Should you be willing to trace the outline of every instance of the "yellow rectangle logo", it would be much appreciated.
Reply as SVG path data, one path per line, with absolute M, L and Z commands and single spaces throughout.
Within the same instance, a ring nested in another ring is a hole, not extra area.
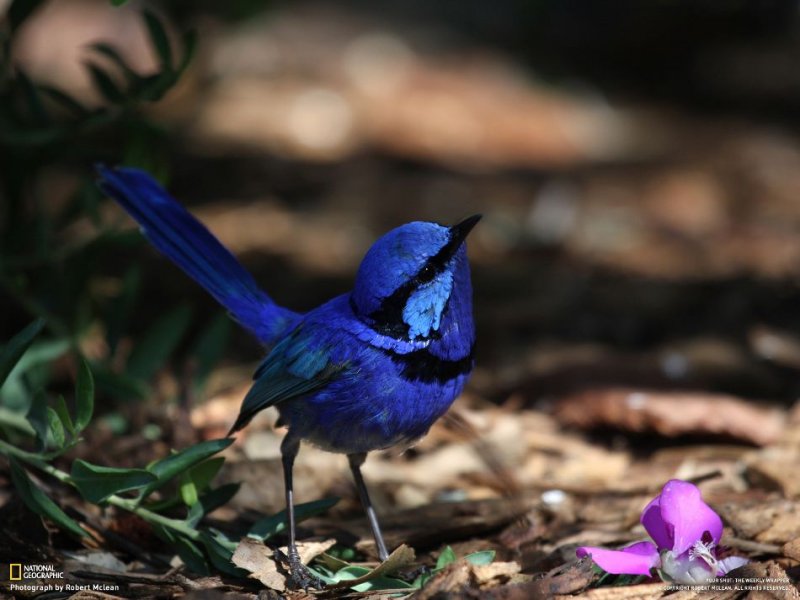
M 18 581 L 22 579 L 22 567 L 21 563 L 9 564 L 9 581 Z

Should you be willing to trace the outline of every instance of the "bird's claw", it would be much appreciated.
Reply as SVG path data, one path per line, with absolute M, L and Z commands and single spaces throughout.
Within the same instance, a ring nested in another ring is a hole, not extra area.
M 274 552 L 276 561 L 281 564 L 288 566 L 289 582 L 289 588 L 299 590 L 307 590 L 311 588 L 319 590 L 323 588 L 323 582 L 311 573 L 307 567 L 302 562 L 296 548 L 289 548 L 288 555 L 277 549 Z
M 426 565 L 422 565 L 406 570 L 404 570 L 396 574 L 396 576 L 405 581 L 412 582 L 421 576 L 426 576 L 431 574 L 432 572 L 430 567 Z

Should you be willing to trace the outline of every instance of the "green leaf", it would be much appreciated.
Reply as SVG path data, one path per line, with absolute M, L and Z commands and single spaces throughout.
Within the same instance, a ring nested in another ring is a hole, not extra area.
M 339 569 L 334 575 L 335 582 L 344 581 L 348 581 L 356 579 L 368 574 L 372 570 L 366 567 L 355 565 L 349 565 Z
M 186 33 L 183 38 L 184 54 L 177 70 L 178 74 L 182 74 L 187 69 L 193 58 L 196 50 L 198 37 L 196 31 L 193 30 Z
M 214 531 L 211 533 L 203 531 L 201 534 L 201 540 L 207 552 L 208 557 L 211 563 L 215 568 L 223 573 L 234 576 L 245 578 L 248 576 L 248 572 L 233 565 L 231 560 L 236 544 L 225 538 L 221 533 Z
M 176 75 L 172 72 L 164 71 L 156 74 L 141 77 L 137 88 L 136 99 L 142 101 L 148 101 L 152 102 L 160 100 L 176 82 Z M 124 164 L 131 164 L 125 159 Z
M 66 339 L 51 339 L 33 342 L 13 367 L 0 390 L 0 403 L 11 409 L 21 409 L 28 406 L 30 401 L 30 394 L 28 390 L 43 387 L 49 375 L 51 363 L 70 350 L 70 342 Z
M 142 469 L 132 469 L 108 467 L 96 465 L 77 459 L 73 463 L 71 471 L 71 480 L 84 498 L 90 502 L 98 504 L 104 501 L 113 494 L 131 490 L 140 489 L 157 480 L 154 474 Z
M 184 521 L 189 527 L 194 528 L 196 527 L 205 515 L 202 504 L 198 502 L 191 506 Z
M 77 376 L 75 394 L 76 409 L 75 422 L 74 424 L 76 432 L 82 431 L 90 422 L 92 418 L 94 407 L 94 381 L 92 373 L 87 362 L 83 359 L 81 359 Z
M 181 476 L 181 482 L 179 491 L 182 499 L 185 504 L 190 507 L 196 505 L 199 501 L 199 497 L 197 489 L 193 481 L 185 476 Z
M 111 4 L 116 7 L 118 7 L 122 6 L 126 4 L 128 0 L 110 0 Z
M 64 447 L 66 439 L 64 426 L 60 417 L 56 410 L 50 407 L 47 407 L 47 417 L 52 441 L 57 449 L 61 449 Z
M 15 458 L 9 456 L 12 480 L 21 498 L 28 508 L 37 514 L 50 520 L 63 529 L 80 537 L 86 536 L 87 532 L 82 528 L 36 486 L 30 480 L 26 472 Z
M 4 406 L 0 406 L 0 426 L 13 428 L 22 433 L 29 436 L 35 435 L 35 431 L 31 427 L 29 423 L 22 414 L 16 411 L 10 410 Z
M 194 528 L 202 519 L 207 514 L 228 503 L 237 493 L 241 485 L 240 483 L 229 483 L 200 495 L 197 502 L 190 507 L 185 521 L 189 526 Z M 149 504 L 148 509 L 153 510 Z
M 30 406 L 26 415 L 27 420 L 36 433 L 38 450 L 44 450 L 47 443 L 49 426 L 47 412 L 47 402 L 45 394 L 41 391 L 37 391 L 32 398 Z
M 120 53 L 112 46 L 105 43 L 100 42 L 90 45 L 91 49 L 109 59 L 122 71 L 130 85 L 136 85 L 139 79 L 138 75 L 127 63 Z
M 63 427 L 70 435 L 74 437 L 76 433 L 70 414 L 63 396 L 59 395 L 56 401 L 55 411 L 59 418 Z
M 193 467 L 190 471 L 190 476 L 192 480 L 200 493 L 204 492 L 209 486 L 211 482 L 218 473 L 225 461 L 224 457 L 215 457 Z
M 200 495 L 198 504 L 202 505 L 203 513 L 207 514 L 226 504 L 234 497 L 242 485 L 237 482 L 223 485 L 219 487 L 208 491 Z
M 97 387 L 110 395 L 122 400 L 141 400 L 147 398 L 150 392 L 149 388 L 147 384 L 136 378 L 123 373 L 116 373 L 100 365 L 96 365 L 93 369 L 94 376 L 96 380 Z
M 163 72 L 173 72 L 172 59 L 172 53 L 168 37 L 164 27 L 156 15 L 148 10 L 144 10 L 143 14 L 152 45 L 160 61 Z
M 216 475 L 223 464 L 225 459 L 222 457 L 215 457 L 201 463 L 193 467 L 183 474 L 181 478 L 181 482 L 180 491 L 182 499 L 187 506 L 192 506 L 198 502 L 199 498 L 199 494 L 207 489 L 211 481 Z
M 37 87 L 21 69 L 17 71 L 17 80 L 25 96 L 26 103 L 31 115 L 41 124 L 46 125 L 50 123 L 50 118 L 43 104 L 40 91 Z
M 287 512 L 284 510 L 258 521 L 250 528 L 247 535 L 252 538 L 263 541 L 283 531 L 287 528 Z M 298 522 L 329 510 L 329 509 L 339 502 L 339 497 L 331 497 L 312 502 L 301 504 L 295 506 L 295 521 Z
M 12 371 L 10 377 L 14 377 L 16 373 L 25 373 L 37 366 L 44 364 L 48 364 L 67 353 L 71 347 L 69 339 L 48 339 L 34 342 L 20 359 Z
M 457 557 L 451 547 L 447 545 L 438 558 L 435 569 L 441 569 L 446 566 L 456 561 Z
M 375 590 L 396 590 L 411 589 L 413 588 L 412 584 L 399 579 L 387 577 L 375 577 L 366 582 L 352 586 L 353 591 L 361 592 Z
M 72 97 L 60 90 L 51 86 L 42 85 L 38 88 L 45 96 L 49 97 L 52 101 L 71 113 L 75 116 L 80 117 L 86 116 L 89 112 L 89 110 Z
M 141 498 L 145 498 L 151 493 L 188 469 L 230 446 L 235 441 L 231 438 L 223 438 L 199 443 L 158 461 L 148 466 L 147 470 L 156 476 L 157 480 L 150 484 L 143 490 Z
M 138 265 L 134 265 L 126 271 L 122 279 L 120 294 L 110 302 L 105 316 L 106 334 L 106 339 L 112 354 L 116 352 L 117 346 L 127 327 L 139 292 L 141 281 L 141 270 Z
M 195 363 L 194 374 L 194 383 L 197 388 L 201 388 L 206 381 L 212 369 L 224 354 L 231 330 L 231 321 L 227 314 L 218 314 L 195 341 L 192 356 Z
M 11 2 L 11 4 L 8 8 L 8 16 L 10 25 L 12 31 L 16 30 L 38 7 L 42 4 L 43 0 L 16 0 Z
M 151 522 L 150 524 L 154 532 L 172 546 L 189 570 L 199 575 L 209 575 L 210 571 L 205 557 L 200 549 L 194 542 L 162 525 Z
M 464 557 L 466 561 L 470 562 L 471 564 L 479 566 L 491 564 L 494 560 L 496 554 L 494 550 L 487 550 L 483 551 L 479 551 L 469 554 Z
M 4 383 L 9 374 L 41 330 L 45 324 L 44 320 L 40 319 L 30 324 L 12 338 L 6 345 L 0 355 L 0 387 Z
M 340 588 L 349 587 L 354 590 L 359 591 L 394 589 L 408 589 L 414 586 L 405 582 L 394 579 L 388 576 L 409 566 L 416 559 L 413 550 L 407 546 L 403 545 L 393 551 L 386 561 L 371 570 L 355 565 L 348 566 L 336 572 L 331 588 Z
M 127 365 L 127 374 L 148 381 L 166 361 L 175 349 L 189 326 L 192 311 L 186 306 L 181 306 L 158 319 L 147 331 L 132 352 Z
M 117 84 L 109 74 L 97 65 L 91 62 L 87 62 L 86 66 L 89 71 L 93 84 L 106 100 L 115 104 L 122 104 L 125 100 L 125 95 L 120 89 Z

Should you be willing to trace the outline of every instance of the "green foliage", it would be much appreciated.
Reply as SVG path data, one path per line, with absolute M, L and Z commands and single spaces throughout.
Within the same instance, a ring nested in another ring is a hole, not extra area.
M 43 0 L 18 0 L 12 2 L 8 10 L 8 17 L 10 26 L 12 31 L 16 30 L 43 2 Z
M 83 430 L 90 422 L 93 414 L 94 406 L 94 382 L 92 374 L 87 363 L 83 359 L 80 362 L 80 369 L 78 374 L 75 393 L 76 407 L 76 414 L 74 427 L 77 433 Z
M 202 331 L 192 345 L 191 356 L 194 388 L 196 392 L 203 388 L 215 364 L 221 359 L 227 345 L 231 331 L 231 321 L 228 315 L 221 313 Z
M 72 349 L 81 347 L 89 336 L 105 330 L 108 353 L 94 360 L 93 369 L 99 390 L 118 400 L 143 399 L 149 395 L 149 383 L 155 371 L 175 356 L 192 317 L 184 306 L 168 314 L 142 337 L 131 335 L 136 328 L 132 321 L 141 288 L 138 268 L 128 270 L 116 288 L 106 285 L 110 278 L 101 273 L 102 265 L 129 245 L 142 243 L 139 233 L 119 231 L 98 208 L 102 200 L 89 165 L 102 155 L 147 168 L 165 178 L 169 168 L 164 156 L 168 132 L 149 118 L 146 106 L 164 97 L 177 84 L 191 62 L 198 40 L 193 32 L 175 36 L 163 15 L 145 11 L 141 15 L 149 42 L 159 60 L 156 72 L 138 73 L 113 41 L 99 40 L 89 46 L 86 70 L 95 89 L 104 100 L 99 107 L 35 79 L 11 62 L 10 51 L 20 26 L 35 14 L 42 3 L 37 0 L 13 0 L 6 21 L 0 21 L 0 177 L 0 195 L 3 199 L 0 218 L 0 287 L 5 302 L 12 302 L 38 321 L 5 347 L 0 360 L 0 415 L 6 415 L 6 425 L 28 432 L 27 420 L 17 417 L 28 412 L 32 390 L 48 387 L 52 361 Z M 44 195 L 47 175 L 51 170 L 71 175 L 77 189 L 60 203 Z M 85 216 L 97 229 L 97 235 L 64 246 L 62 234 Z M 40 341 L 42 356 L 36 359 L 31 351 L 21 363 L 16 360 L 46 321 L 51 338 Z M 120 369 L 128 355 L 120 356 L 119 340 L 137 337 L 126 372 Z M 205 350 L 203 356 L 186 359 L 203 363 L 204 377 L 219 354 Z M 79 409 L 75 423 L 85 421 Z
M 231 438 L 206 441 L 173 453 L 143 468 L 120 468 L 93 464 L 81 459 L 73 460 L 69 474 L 60 470 L 50 463 L 81 441 L 80 435 L 91 423 L 94 410 L 95 387 L 92 372 L 87 362 L 79 360 L 74 393 L 74 413 L 70 412 L 66 400 L 60 395 L 50 407 L 45 393 L 36 390 L 29 399 L 26 417 L 32 437 L 33 452 L 0 437 L 0 451 L 10 462 L 12 480 L 23 502 L 34 512 L 78 537 L 88 533 L 41 490 L 28 471 L 32 469 L 72 487 L 89 503 L 112 506 L 136 514 L 150 524 L 156 534 L 169 544 L 189 568 L 199 573 L 208 573 L 214 570 L 233 576 L 246 575 L 229 562 L 237 543 L 218 530 L 202 527 L 203 517 L 230 500 L 239 489 L 239 483 L 213 487 L 212 481 L 223 465 L 224 458 L 216 455 L 233 443 Z M 6 346 L 3 354 L 6 373 L 14 372 L 35 347 L 35 334 L 42 330 L 42 323 L 36 323 L 16 335 Z M 332 505 L 331 500 L 298 507 L 301 517 L 313 514 Z M 282 515 L 270 517 L 272 534 L 281 530 Z M 156 491 L 162 491 L 160 500 L 153 501 L 151 497 Z M 175 492 L 162 493 L 172 483 Z
M 144 469 L 135 469 L 117 468 L 95 465 L 76 458 L 72 465 L 70 480 L 85 499 L 92 503 L 99 504 L 105 501 L 109 496 L 127 491 L 141 489 L 156 480 L 156 476 Z
M 386 590 L 409 590 L 413 589 L 412 584 L 397 578 L 386 576 L 370 577 L 367 581 L 350 586 L 350 589 L 359 592 Z M 358 565 L 349 565 L 333 573 L 324 575 L 329 584 L 336 584 L 363 578 L 369 575 L 372 570 L 368 568 Z
M 191 315 L 190 309 L 184 306 L 167 313 L 157 320 L 146 332 L 134 349 L 127 364 L 127 374 L 143 380 L 149 380 L 173 352 L 181 340 L 189 326 Z
M 287 513 L 285 510 L 273 515 L 258 521 L 252 526 L 247 535 L 250 537 L 263 541 L 285 530 L 288 526 Z M 295 506 L 295 519 L 298 522 L 327 511 L 339 501 L 339 498 L 328 498 Z
M 373 570 L 361 565 L 351 564 L 342 557 L 342 550 L 335 547 L 332 551 L 319 557 L 309 570 L 327 585 L 341 588 L 346 587 L 358 592 L 379 591 L 395 591 L 407 593 L 413 590 L 421 589 L 430 579 L 449 565 L 459 560 L 451 547 L 447 546 L 440 555 L 434 568 L 427 571 L 410 583 L 394 575 L 407 568 L 414 554 L 409 551 L 410 557 L 399 548 L 392 553 L 387 561 Z M 465 556 L 461 559 L 476 565 L 488 565 L 495 559 L 495 551 L 480 551 Z M 353 558 L 350 550 L 346 549 L 348 561 Z
M 450 546 L 447 546 L 441 553 L 437 560 L 436 566 L 435 570 L 440 570 L 450 564 L 454 563 L 457 559 L 456 555 Z
M 224 462 L 224 458 L 220 457 L 215 457 L 202 462 L 190 468 L 180 476 L 180 494 L 183 501 L 188 507 L 201 506 L 200 501 L 200 493 L 207 488 L 222 466 Z
M 457 561 L 458 558 L 450 546 L 446 546 L 438 557 L 436 565 L 434 569 L 417 577 L 412 586 L 417 589 L 421 588 L 435 575 L 451 564 Z M 491 550 L 480 551 L 466 555 L 462 558 L 470 563 L 478 566 L 491 564 L 494 560 L 495 556 L 495 552 Z
M 346 562 L 329 554 L 324 554 L 316 562 L 310 570 L 323 581 L 334 588 L 349 588 L 358 592 L 371 591 L 402 591 L 406 593 L 414 588 L 413 584 L 392 575 L 408 568 L 414 561 L 414 552 L 406 546 L 400 546 L 383 562 L 372 570 L 361 565 L 353 565 Z
M 5 344 L 0 352 L 0 453 L 9 459 L 14 486 L 28 508 L 72 535 L 84 537 L 88 533 L 45 492 L 51 485 L 73 487 L 86 501 L 133 513 L 147 522 L 193 571 L 243 575 L 229 561 L 237 542 L 203 524 L 207 514 L 230 501 L 239 489 L 239 484 L 213 485 L 213 479 L 225 461 L 218 455 L 232 440 L 214 440 L 186 448 L 143 468 L 119 468 L 70 459 L 68 453 L 98 418 L 126 427 L 123 401 L 150 398 L 150 385 L 156 372 L 171 361 L 183 360 L 194 391 L 200 391 L 225 349 L 231 326 L 224 314 L 215 316 L 194 339 L 185 339 L 193 318 L 188 307 L 173 308 L 139 335 L 139 324 L 131 322 L 141 302 L 141 270 L 135 266 L 124 272 L 113 261 L 111 274 L 102 272 L 112 259 L 142 239 L 136 231 L 119 231 L 101 209 L 102 199 L 87 165 L 104 156 L 145 168 L 164 179 L 169 171 L 163 148 L 168 147 L 168 132 L 148 117 L 147 105 L 163 98 L 179 81 L 191 62 L 198 40 L 193 31 L 177 36 L 162 15 L 146 11 L 141 14 L 149 42 L 159 62 L 155 73 L 138 73 L 113 41 L 100 40 L 89 46 L 86 71 L 103 104 L 93 105 L 32 77 L 11 63 L 9 50 L 20 27 L 42 6 L 41 0 L 13 0 L 0 27 L 0 195 L 0 285 L 4 300 L 36 320 Z M 53 201 L 43 183 L 51 171 L 67 174 L 76 191 L 62 201 Z M 51 381 L 53 374 L 70 370 L 75 369 L 75 391 L 49 395 L 42 390 L 65 389 L 63 381 Z M 263 539 L 284 530 L 284 514 L 265 519 L 259 532 Z M 78 222 L 95 227 L 95 235 L 65 244 Z M 300 518 L 323 511 L 334 503 L 329 500 L 297 508 Z M 76 356 L 86 347 L 103 348 L 88 362 Z M 69 464 L 68 473 L 52 463 Z M 115 6 L 123 5 L 125 0 L 109 0 Z
M 78 523 L 65 514 L 63 510 L 41 491 L 30 479 L 28 474 L 25 470 L 13 456 L 8 456 L 10 465 L 12 480 L 16 489 L 26 506 L 37 514 L 48 519 L 63 529 L 79 537 L 87 535 L 86 531 L 80 527 Z
M 233 442 L 233 437 L 224 439 L 212 440 L 200 443 L 155 462 L 148 466 L 147 470 L 154 475 L 155 479 L 143 489 L 139 499 L 143 500 L 152 493 L 190 468 L 225 449 Z
M 0 386 L 2 386 L 15 366 L 44 326 L 44 320 L 38 319 L 29 325 L 10 340 L 5 346 L 0 354 Z

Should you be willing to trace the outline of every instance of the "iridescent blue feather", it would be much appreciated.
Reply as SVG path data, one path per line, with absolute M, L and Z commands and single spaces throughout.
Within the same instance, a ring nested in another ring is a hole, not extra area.
M 409 443 L 423 435 L 460 393 L 473 366 L 474 328 L 472 317 L 471 284 L 464 239 L 478 217 L 471 218 L 452 228 L 425 222 L 412 222 L 388 232 L 371 247 L 360 266 L 353 291 L 302 315 L 276 305 L 256 284 L 253 278 L 208 230 L 175 201 L 145 171 L 100 167 L 101 188 L 115 199 L 139 222 L 145 235 L 163 253 L 212 294 L 244 326 L 272 348 L 256 372 L 253 385 L 243 403 L 233 431 L 245 426 L 258 411 L 275 404 L 294 438 L 305 439 L 327 450 L 352 454 Z

